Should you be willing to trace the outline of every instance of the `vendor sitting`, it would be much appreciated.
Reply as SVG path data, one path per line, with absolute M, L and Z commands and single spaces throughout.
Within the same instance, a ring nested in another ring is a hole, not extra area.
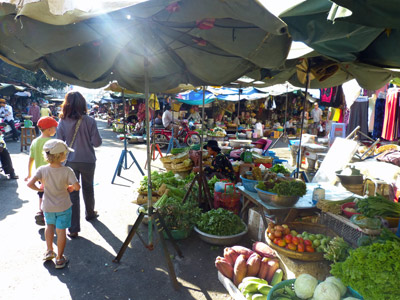
M 232 165 L 228 158 L 223 154 L 222 155 L 221 150 L 218 145 L 218 142 L 214 140 L 210 140 L 204 147 L 204 149 L 207 149 L 209 155 L 213 157 L 212 161 L 211 166 L 205 166 L 204 171 L 206 177 L 210 178 L 216 175 L 220 180 L 225 178 L 234 181 L 235 177 Z M 196 167 L 192 169 L 195 172 L 199 172 L 200 168 Z

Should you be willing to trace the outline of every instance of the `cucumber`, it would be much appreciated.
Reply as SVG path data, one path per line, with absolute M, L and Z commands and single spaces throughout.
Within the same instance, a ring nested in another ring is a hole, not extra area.
M 271 286 L 275 286 L 277 284 L 282 281 L 283 276 L 283 272 L 282 269 L 277 269 L 273 276 L 273 277 L 270 284 Z
M 269 295 L 268 294 L 272 288 L 272 286 L 265 284 L 259 284 L 258 287 L 258 291 L 263 294 L 265 295 Z

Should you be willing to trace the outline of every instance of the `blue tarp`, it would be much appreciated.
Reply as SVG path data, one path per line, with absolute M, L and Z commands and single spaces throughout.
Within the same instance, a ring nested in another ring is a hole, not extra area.
M 205 94 L 205 104 L 213 102 L 215 99 L 227 101 L 239 101 L 239 88 L 216 88 L 208 87 Z M 202 105 L 203 93 L 202 89 L 199 91 L 189 91 L 177 94 L 174 98 L 180 102 L 185 103 L 191 105 Z M 268 96 L 268 93 L 263 93 L 252 87 L 245 87 L 247 88 L 242 88 L 242 92 L 240 96 L 240 100 L 253 100 L 265 98 Z
M 188 91 L 177 94 L 176 93 L 175 99 L 179 101 L 180 102 L 185 103 L 191 105 L 202 105 L 203 101 L 203 91 L 201 90 L 197 91 L 191 90 L 193 91 Z M 206 90 L 205 95 L 205 104 L 211 103 L 211 102 L 215 101 L 216 98 L 214 94 Z
M 214 93 L 219 100 L 230 101 L 238 101 L 239 99 L 239 88 L 209 88 L 210 91 Z M 268 97 L 268 93 L 263 93 L 252 87 L 241 88 L 242 91 L 240 95 L 240 100 L 255 100 L 259 99 L 266 98 Z

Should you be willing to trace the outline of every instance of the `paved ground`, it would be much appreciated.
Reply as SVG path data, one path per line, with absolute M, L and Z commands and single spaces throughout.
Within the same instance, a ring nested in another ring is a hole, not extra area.
M 142 177 L 135 166 L 121 173 L 133 183 L 118 177 L 114 185 L 111 182 L 123 145 L 107 127 L 105 122 L 99 120 L 98 124 L 104 143 L 96 152 L 98 159 L 95 180 L 96 207 L 100 215 L 97 221 L 88 222 L 82 217 L 81 224 L 82 230 L 79 238 L 67 241 L 65 253 L 71 259 L 68 268 L 56 270 L 53 262 L 42 262 L 42 256 L 46 248 L 44 240 L 44 228 L 35 224 L 34 216 L 38 209 L 38 201 L 36 193 L 26 187 L 26 182 L 22 179 L 27 175 L 28 152 L 20 152 L 19 143 L 9 141 L 8 146 L 19 180 L 7 180 L 5 176 L 0 175 L 0 299 L 60 300 L 65 299 L 175 299 L 231 299 L 217 279 L 217 274 L 214 264 L 215 257 L 222 254 L 223 247 L 214 247 L 203 242 L 193 234 L 188 239 L 179 242 L 184 258 L 178 258 L 170 246 L 170 251 L 178 279 L 182 286 L 178 292 L 174 290 L 170 282 L 161 246 L 158 243 L 153 251 L 148 251 L 135 235 L 119 264 L 112 263 L 136 218 L 137 206 L 131 203 L 135 196 L 135 191 Z M 133 152 L 142 167 L 146 160 L 145 145 L 128 145 L 129 149 Z M 287 157 L 288 153 L 286 144 L 276 151 Z M 146 239 L 147 227 L 143 223 L 140 227 L 141 235 Z

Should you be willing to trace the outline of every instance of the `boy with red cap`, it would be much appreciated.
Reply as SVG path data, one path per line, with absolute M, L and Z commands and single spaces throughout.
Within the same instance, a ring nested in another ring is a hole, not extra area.
M 47 116 L 48 117 L 43 117 L 38 120 L 37 125 L 41 131 L 41 135 L 32 141 L 30 148 L 30 156 L 28 166 L 28 175 L 25 179 L 26 182 L 31 178 L 32 172 L 32 168 L 34 162 L 36 170 L 41 166 L 49 164 L 45 159 L 43 152 L 43 147 L 45 143 L 49 140 L 56 134 L 56 130 L 58 123 L 54 118 Z M 43 226 L 45 225 L 44 216 L 41 206 L 42 208 L 43 191 L 38 191 L 39 199 L 39 212 L 37 212 L 35 216 L 36 224 Z

